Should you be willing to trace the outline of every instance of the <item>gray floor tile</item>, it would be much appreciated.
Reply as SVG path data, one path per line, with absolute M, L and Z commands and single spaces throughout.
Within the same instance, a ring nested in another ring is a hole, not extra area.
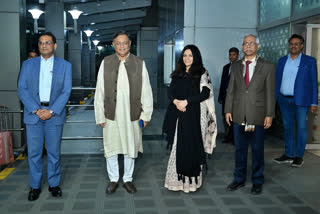
M 229 205 L 244 205 L 245 203 L 241 200 L 240 196 L 238 197 L 222 197 L 221 200 L 222 200 L 224 204 Z
M 122 209 L 126 208 L 126 202 L 122 200 L 112 200 L 108 201 L 105 201 L 104 205 L 104 209 Z
M 292 209 L 294 213 L 299 214 L 301 213 L 306 214 L 318 214 L 320 213 L 320 209 L 318 212 L 310 207 L 305 206 L 302 206 L 298 207 L 290 207 L 291 211 Z
M 81 180 L 84 182 L 97 182 L 101 179 L 100 176 L 83 176 Z
M 77 199 L 92 199 L 96 198 L 96 192 L 82 191 L 83 192 L 78 192 L 76 196 Z
M 41 208 L 40 206 L 40 211 L 62 211 L 64 208 L 64 203 L 42 203 Z
M 287 194 L 288 192 L 287 190 L 280 186 L 270 186 L 272 187 L 267 187 L 264 189 L 268 189 L 266 190 L 274 194 Z
M 222 212 L 218 209 L 200 209 L 199 212 L 201 214 L 222 214 Z
M 12 204 L 13 205 L 8 208 L 9 213 L 14 213 L 18 212 L 19 214 L 19 212 L 24 213 L 28 213 L 30 211 L 34 204 L 23 204 L 15 203 L 14 205 Z
M 172 207 L 170 208 L 175 207 L 182 207 L 186 206 L 186 205 L 183 199 L 165 199 L 163 200 L 164 204 L 168 207 Z
M 287 204 L 302 204 L 303 202 L 299 199 L 296 197 L 292 195 L 288 195 L 284 196 L 277 196 L 277 197 L 282 203 Z
M 219 195 L 234 195 L 234 192 L 232 191 L 227 190 L 226 186 L 222 186 L 224 187 L 213 187 L 213 190 Z
M 253 197 L 249 197 L 250 199 L 253 203 L 253 204 L 260 205 L 272 205 L 276 203 L 269 198 L 262 196 L 255 196 Z
M 139 214 L 158 214 L 162 211 L 152 210 L 144 210 L 142 211 L 136 210 L 136 212 L 134 213 Z
M 90 202 L 84 201 L 77 201 L 79 202 L 75 202 L 72 208 L 72 210 L 94 210 L 95 208 L 95 203 L 94 201 Z
M 8 200 L 8 199 L 10 195 L 8 194 L 0 194 L 0 201 Z
M 280 207 L 267 207 L 265 208 L 260 208 L 261 211 L 262 209 L 263 214 L 288 214 L 288 211 L 284 210 Z M 306 212 L 305 214 L 307 214 Z
M 149 208 L 154 207 L 156 206 L 154 200 L 139 200 L 135 199 L 134 202 L 135 207 L 138 208 Z
M 62 188 L 63 194 L 62 192 L 62 197 L 54 197 L 50 194 L 48 193 L 46 197 L 46 200 L 51 200 L 60 201 L 60 200 L 62 201 L 67 200 L 69 196 L 69 192 L 63 191 L 63 190 Z M 42 196 L 39 197 L 43 197 L 43 194 L 43 193 L 41 193 Z
M 168 210 L 168 214 L 190 214 L 192 213 L 188 211 L 190 210 L 184 209 L 180 209 L 182 210 Z
M 138 189 L 138 191 L 132 196 L 135 198 L 143 197 L 147 197 L 152 198 L 153 195 L 152 190 L 150 190 Z
M 231 213 L 234 214 L 255 214 L 255 212 L 247 208 L 233 208 L 232 210 L 231 208 Z
M 97 183 L 82 183 L 81 182 L 80 187 L 81 190 L 86 189 L 95 189 L 99 186 L 98 185 Z
M 192 200 L 194 204 L 198 207 L 207 206 L 213 206 L 215 205 L 214 201 L 210 198 L 193 198 Z
M 1 191 L 15 191 L 18 187 L 15 185 L 2 185 L 1 187 Z

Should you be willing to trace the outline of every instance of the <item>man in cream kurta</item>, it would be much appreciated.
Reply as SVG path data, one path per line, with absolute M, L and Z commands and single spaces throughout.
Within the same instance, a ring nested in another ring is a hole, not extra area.
M 132 182 L 132 178 L 134 167 L 134 162 L 137 157 L 138 153 L 143 151 L 142 144 L 142 129 L 139 125 L 139 120 L 144 121 L 144 128 L 151 119 L 153 108 L 153 103 L 152 90 L 150 85 L 148 73 L 145 64 L 143 60 L 141 60 L 141 93 L 138 113 L 139 118 L 132 118 L 132 107 L 130 93 L 130 78 L 130 74 L 125 65 L 128 60 L 139 58 L 129 53 L 131 41 L 125 32 L 121 32 L 115 35 L 113 42 L 117 54 L 106 57 L 102 62 L 98 74 L 95 98 L 94 102 L 96 123 L 100 125 L 103 129 L 104 145 L 104 150 L 106 159 L 108 175 L 110 180 L 106 192 L 109 194 L 114 192 L 118 186 L 119 175 L 118 154 L 124 154 L 124 173 L 123 177 L 124 187 L 129 193 L 135 193 L 136 189 Z M 115 79 L 115 99 L 112 99 L 115 103 L 114 115 L 111 116 L 112 119 L 108 118 L 108 105 L 106 105 L 109 95 L 105 94 L 108 89 L 107 84 L 111 83 L 111 78 L 104 76 L 109 74 L 107 69 L 112 69 L 112 66 L 106 67 L 107 60 L 112 64 L 119 65 Z M 136 83 L 136 81 L 131 81 L 131 83 Z M 133 86 L 138 88 L 138 84 Z

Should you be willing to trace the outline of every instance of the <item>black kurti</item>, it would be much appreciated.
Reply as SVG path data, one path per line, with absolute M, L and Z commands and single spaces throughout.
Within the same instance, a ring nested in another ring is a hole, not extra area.
M 200 78 L 191 78 L 188 74 L 184 77 L 178 78 L 173 78 L 168 93 L 169 99 L 171 101 L 166 115 L 163 127 L 164 133 L 167 133 L 167 139 L 169 144 L 173 143 L 176 126 L 176 122 L 178 121 L 177 126 L 177 143 L 176 164 L 178 179 L 184 180 L 184 176 L 191 177 L 196 177 L 200 175 L 201 169 L 201 165 L 203 165 L 205 161 L 205 157 L 201 132 L 200 119 L 200 103 L 208 98 L 210 94 L 210 89 L 204 86 L 200 94 Z M 173 99 L 183 100 L 187 99 L 188 103 L 185 112 L 179 111 L 173 103 Z

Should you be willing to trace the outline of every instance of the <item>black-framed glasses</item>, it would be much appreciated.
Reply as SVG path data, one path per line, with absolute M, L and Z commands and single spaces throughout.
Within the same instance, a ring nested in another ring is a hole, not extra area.
M 47 41 L 43 42 L 39 41 L 38 44 L 40 46 L 45 45 L 49 46 L 50 45 L 55 43 L 52 41 Z
M 254 42 L 249 42 L 251 43 L 246 42 L 241 45 L 246 46 L 250 46 L 251 47 L 256 45 L 258 43 Z
M 303 43 L 300 42 L 296 43 L 289 43 L 289 46 L 298 46 L 302 44 Z

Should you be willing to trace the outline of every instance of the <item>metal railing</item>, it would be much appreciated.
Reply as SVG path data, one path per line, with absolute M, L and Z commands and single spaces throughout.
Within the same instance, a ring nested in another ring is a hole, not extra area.
M 72 137 L 62 137 L 62 140 L 88 140 L 103 139 L 103 137 L 93 137 L 79 136 L 76 136 Z M 95 106 L 92 104 L 67 104 L 66 107 L 90 107 Z M 94 120 L 90 120 L 72 121 L 68 121 L 67 119 L 66 123 L 95 123 L 95 121 Z M 72 90 L 95 90 L 95 88 L 91 87 L 72 87 Z M 24 112 L 23 110 L 9 110 L 5 111 L 1 110 L 0 112 L 15 113 L 13 114 L 19 113 L 21 113 L 20 114 Z M 16 128 L 8 129 L 8 131 L 21 131 L 21 132 L 25 131 L 25 128 L 21 127 L 23 128 Z M 7 90 L 10 91 L 18 91 L 16 90 Z

